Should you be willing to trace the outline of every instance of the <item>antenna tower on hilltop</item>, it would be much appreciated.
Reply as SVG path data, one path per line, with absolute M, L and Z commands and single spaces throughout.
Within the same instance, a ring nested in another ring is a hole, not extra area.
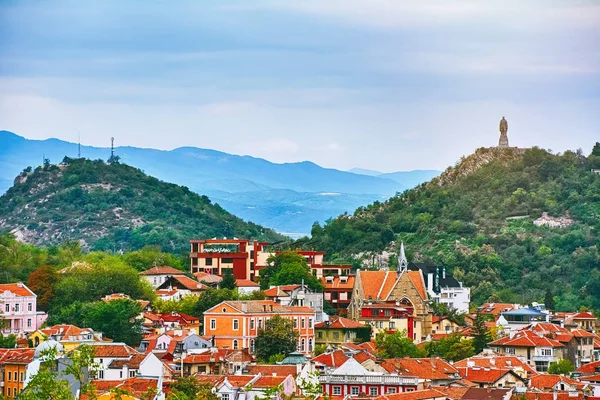
M 114 159 L 114 137 L 111 137 L 111 156 L 110 158 L 111 160 Z

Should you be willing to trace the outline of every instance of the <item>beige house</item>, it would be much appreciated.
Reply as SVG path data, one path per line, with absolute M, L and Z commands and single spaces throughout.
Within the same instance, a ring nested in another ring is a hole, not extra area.
M 529 365 L 534 366 L 537 372 L 547 372 L 550 363 L 556 362 L 563 359 L 563 353 L 564 345 L 556 340 L 541 336 L 529 330 L 523 330 L 490 343 L 489 346 L 495 351 L 504 355 L 516 356 L 526 360 Z

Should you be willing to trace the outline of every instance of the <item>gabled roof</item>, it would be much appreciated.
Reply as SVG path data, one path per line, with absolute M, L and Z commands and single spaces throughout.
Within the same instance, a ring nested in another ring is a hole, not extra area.
M 268 297 L 281 297 L 290 296 L 291 292 L 296 289 L 300 287 L 300 285 L 284 285 L 282 286 L 276 286 L 272 288 L 270 288 L 264 291 L 265 295 Z
M 40 332 L 48 336 L 54 336 L 59 335 L 65 337 L 80 336 L 82 335 L 93 334 L 93 330 L 90 328 L 80 328 L 74 325 L 63 324 L 65 325 L 55 325 L 51 327 L 40 329 Z
M 411 281 L 422 298 L 423 299 L 427 299 L 427 295 L 425 287 L 423 275 L 422 275 L 421 271 L 414 271 L 408 270 L 410 271 L 407 271 L 409 277 Z
M 463 368 L 459 367 L 458 369 L 462 377 L 476 383 L 483 383 L 492 384 L 496 382 L 507 374 L 511 374 L 523 381 L 523 379 L 519 376 L 511 369 L 489 368 Z
M 207 287 L 201 283 L 184 275 L 179 275 L 175 276 L 171 276 L 157 288 L 161 289 L 165 289 L 174 286 L 180 286 L 191 291 L 205 290 Z
M 344 283 L 340 276 L 334 276 L 332 282 L 327 281 L 326 277 L 321 278 L 321 283 L 325 286 L 325 290 L 330 289 L 330 290 L 337 289 L 341 289 L 352 290 L 354 286 L 355 280 L 355 275 L 347 275 Z
M 524 347 L 564 347 L 564 345 L 558 341 L 544 337 L 540 337 L 535 333 L 527 330 L 523 330 L 516 333 L 512 338 L 509 336 L 505 337 L 490 343 L 489 346 L 501 346 Z
M 329 375 L 355 376 L 374 375 L 380 375 L 383 373 L 378 373 L 369 371 L 364 367 L 356 360 L 352 357 L 349 357 L 342 365 L 333 371 L 329 372 Z
M 236 279 L 235 281 L 235 285 L 238 287 L 259 287 L 261 286 L 257 283 L 247 279 Z
M 125 366 L 128 366 L 129 369 L 139 369 L 141 362 L 145 359 L 147 355 L 139 353 L 134 355 L 129 359 L 116 359 L 111 362 L 108 367 L 110 369 L 121 369 Z
M 155 266 L 151 268 L 142 272 L 140 272 L 140 275 L 185 275 L 185 272 L 174 268 L 169 266 Z
M 451 376 L 458 373 L 458 370 L 442 359 L 437 357 L 431 358 L 401 358 L 387 359 L 382 362 L 381 366 L 385 368 L 389 372 L 396 372 L 403 375 L 407 375 L 416 376 L 420 379 L 429 380 L 440 380 L 447 379 Z
M 13 349 L 7 349 L 0 353 L 0 365 L 9 364 L 28 364 L 32 362 L 35 354 L 35 349 L 31 348 L 17 348 Z
M 269 314 L 274 313 L 309 313 L 314 315 L 315 311 L 309 307 L 299 306 L 283 306 L 276 302 L 269 300 L 250 300 L 246 301 L 225 301 L 213 307 L 205 312 L 205 314 L 219 310 L 225 305 L 227 305 L 235 309 L 239 312 L 248 313 L 265 313 Z
M 367 300 L 386 300 L 399 279 L 396 271 L 380 271 L 358 271 L 363 289 L 364 299 Z M 426 299 L 427 295 L 422 274 L 420 270 L 412 271 L 410 270 L 406 272 L 409 279 L 423 300 Z
M 360 328 L 364 328 L 365 325 L 357 321 L 342 317 L 338 316 L 330 317 L 329 321 L 325 321 L 315 324 L 314 329 L 345 329 Z
M 318 363 L 326 366 L 332 368 L 336 368 L 344 364 L 349 358 L 342 350 L 335 350 L 328 353 L 324 353 L 312 358 L 311 361 L 313 363 Z
M 492 315 L 498 315 L 505 312 L 518 308 L 519 306 L 518 304 L 504 303 L 485 303 L 476 310 L 481 314 L 487 315 L 491 314 Z
M 562 382 L 566 384 L 574 386 L 578 388 L 583 388 L 585 385 L 580 382 L 560 375 L 542 374 L 538 374 L 537 376 L 533 376 L 530 381 L 529 386 L 537 388 L 541 390 L 553 388 L 557 383 Z
M 5 292 L 9 292 L 22 297 L 36 296 L 36 294 L 32 291 L 22 282 L 17 282 L 19 283 L 14 283 L 0 284 L 0 296 L 4 296 Z
M 258 364 L 246 367 L 247 373 L 251 375 L 256 375 L 260 373 L 264 376 L 279 376 L 286 377 L 291 374 L 294 378 L 298 374 L 297 367 L 293 365 L 274 365 Z
M 393 394 L 386 394 L 376 397 L 377 400 L 423 400 L 440 398 L 444 398 L 446 397 L 445 393 L 437 390 L 431 389 L 425 389 L 409 392 L 405 392 Z
M 600 361 L 596 361 L 586 364 L 585 364 L 578 368 L 577 371 L 578 372 L 590 374 L 598 372 L 600 372 Z
M 94 347 L 94 358 L 128 358 L 134 355 L 139 354 L 136 350 L 127 345 L 123 343 L 91 343 L 90 345 Z
M 254 388 L 273 388 L 278 386 L 282 384 L 290 375 L 284 376 L 262 376 L 253 383 L 252 386 Z
M 572 316 L 573 319 L 597 319 L 592 313 L 588 312 L 581 312 Z
M 492 356 L 477 356 L 471 357 L 458 361 L 453 364 L 455 368 L 466 368 L 471 362 L 473 366 L 483 368 L 492 368 L 509 369 L 517 367 L 520 367 L 530 375 L 536 375 L 537 371 L 528 364 L 522 361 L 517 356 L 508 356 L 494 355 Z
M 221 282 L 223 278 L 217 275 L 211 274 L 204 272 L 197 272 L 193 274 L 196 278 L 197 280 L 201 282 L 205 282 L 211 284 L 217 284 Z

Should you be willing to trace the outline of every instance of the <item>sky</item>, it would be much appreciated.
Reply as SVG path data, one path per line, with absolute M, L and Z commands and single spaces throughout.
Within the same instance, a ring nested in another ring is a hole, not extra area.
M 510 144 L 521 147 L 539 146 L 558 152 L 581 147 L 587 154 L 600 135 L 600 1 L 506 0 L 467 1 L 335 0 L 158 1 L 126 0 L 80 1 L 22 1 L 0 0 L 0 127 L 31 139 L 58 138 L 90 145 L 108 146 L 113 135 L 116 144 L 165 149 L 192 146 L 260 157 L 276 162 L 312 161 L 326 167 L 345 169 L 359 167 L 387 172 L 417 169 L 443 169 L 480 147 L 497 145 L 499 119 L 506 115 Z

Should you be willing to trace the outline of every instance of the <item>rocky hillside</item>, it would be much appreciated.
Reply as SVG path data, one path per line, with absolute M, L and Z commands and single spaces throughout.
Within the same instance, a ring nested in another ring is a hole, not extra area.
M 472 287 L 473 302 L 494 301 L 519 302 L 528 301 L 555 302 L 558 309 L 574 309 L 584 306 L 600 308 L 600 235 L 600 176 L 590 170 L 600 167 L 600 143 L 589 156 L 573 152 L 556 155 L 541 149 L 481 149 L 445 171 L 440 177 L 388 200 L 357 209 L 353 215 L 343 215 L 322 226 L 314 224 L 311 239 L 300 240 L 297 245 L 326 250 L 332 258 L 353 258 L 357 264 L 384 252 L 397 252 L 401 241 L 405 242 L 410 260 L 442 263 L 452 269 L 455 277 Z
M 185 187 L 163 182 L 144 174 L 141 170 L 122 164 L 106 164 L 100 160 L 66 159 L 64 163 L 24 170 L 15 180 L 13 186 L 0 199 L 0 230 L 10 230 L 23 242 L 46 246 L 74 240 L 80 241 L 85 248 L 101 250 L 137 249 L 147 245 L 157 245 L 166 251 L 185 251 L 188 247 L 188 240 L 193 237 L 241 237 L 277 240 L 283 238 L 271 230 L 252 223 L 245 222 L 229 213 L 216 204 L 212 204 L 208 197 L 195 194 Z

